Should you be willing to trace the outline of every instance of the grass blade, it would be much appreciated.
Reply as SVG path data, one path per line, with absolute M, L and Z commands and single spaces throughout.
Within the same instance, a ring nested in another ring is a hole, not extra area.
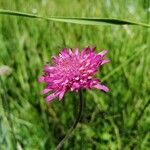
M 45 17 L 33 14 L 21 12 L 8 10 L 0 9 L 0 14 L 3 15 L 8 15 L 24 17 L 32 18 L 41 19 L 49 21 L 53 21 L 69 23 L 81 24 L 90 25 L 99 25 L 106 24 L 123 25 L 137 25 L 145 27 L 150 27 L 150 25 L 148 24 L 137 22 L 126 20 L 117 19 L 111 18 L 98 18 L 82 17 L 59 17 L 57 16 Z

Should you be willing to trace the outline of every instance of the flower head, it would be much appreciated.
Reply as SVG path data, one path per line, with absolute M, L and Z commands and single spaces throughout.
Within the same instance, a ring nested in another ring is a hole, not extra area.
M 50 92 L 52 93 L 46 97 L 46 100 L 49 101 L 53 100 L 55 97 L 59 97 L 60 101 L 63 98 L 64 94 L 68 91 L 77 91 L 81 89 L 82 88 L 89 88 L 87 89 L 96 88 L 107 92 L 110 90 L 104 85 L 102 85 L 99 79 L 93 77 L 96 73 L 98 71 L 98 67 L 110 61 L 108 59 L 104 59 L 104 57 L 108 50 L 104 50 L 99 53 L 95 53 L 95 48 L 85 47 L 80 53 L 78 48 L 77 48 L 73 50 L 69 48 L 65 48 L 60 52 L 59 56 L 54 56 L 52 57 L 53 61 L 53 65 L 51 66 L 50 67 L 47 63 L 44 67 L 44 75 L 39 78 L 39 82 L 45 82 L 48 84 L 47 85 L 43 91 L 43 94 L 46 94 Z

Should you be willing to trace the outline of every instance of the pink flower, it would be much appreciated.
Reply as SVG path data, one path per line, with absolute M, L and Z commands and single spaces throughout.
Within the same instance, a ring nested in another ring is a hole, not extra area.
M 103 59 L 105 55 L 107 52 L 107 50 L 104 50 L 99 53 L 95 53 L 95 48 L 86 47 L 88 48 L 84 48 L 80 53 L 78 49 L 79 48 L 77 48 L 73 50 L 69 48 L 65 48 L 60 52 L 59 56 L 56 56 L 52 57 L 53 61 L 53 65 L 51 67 L 47 64 L 45 65 L 44 70 L 44 75 L 39 78 L 39 82 L 45 82 L 48 84 L 47 85 L 43 91 L 43 94 L 46 94 L 50 92 L 52 93 L 46 97 L 46 100 L 49 101 L 53 100 L 55 97 L 59 97 L 61 101 L 63 97 L 66 92 L 71 90 L 72 91 L 77 91 L 81 89 L 82 88 L 89 88 L 87 89 L 96 88 L 107 92 L 110 90 L 104 85 L 102 85 L 99 79 L 93 77 L 96 73 L 98 71 L 98 67 L 110 61 L 107 59 Z

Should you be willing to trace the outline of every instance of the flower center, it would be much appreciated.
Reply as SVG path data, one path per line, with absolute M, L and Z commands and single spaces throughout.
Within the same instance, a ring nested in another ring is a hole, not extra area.
M 72 58 L 67 58 L 69 59 L 64 59 L 58 66 L 58 68 L 60 72 L 61 74 L 62 72 L 65 76 L 69 76 L 76 75 L 79 73 L 79 68 L 80 66 L 78 61 Z

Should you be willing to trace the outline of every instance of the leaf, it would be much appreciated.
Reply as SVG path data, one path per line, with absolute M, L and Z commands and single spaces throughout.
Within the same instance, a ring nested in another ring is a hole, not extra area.
M 39 19 L 50 21 L 62 22 L 69 23 L 81 24 L 90 25 L 99 25 L 106 24 L 104 25 L 108 24 L 121 25 L 137 25 L 145 27 L 150 27 L 150 24 L 140 23 L 142 22 L 137 22 L 126 20 L 117 19 L 111 18 L 98 18 L 82 17 L 59 17 L 57 16 L 45 17 L 33 14 L 21 12 L 15 11 L 10 10 L 0 9 L 0 14 L 3 15 L 8 15 L 24 17 Z

